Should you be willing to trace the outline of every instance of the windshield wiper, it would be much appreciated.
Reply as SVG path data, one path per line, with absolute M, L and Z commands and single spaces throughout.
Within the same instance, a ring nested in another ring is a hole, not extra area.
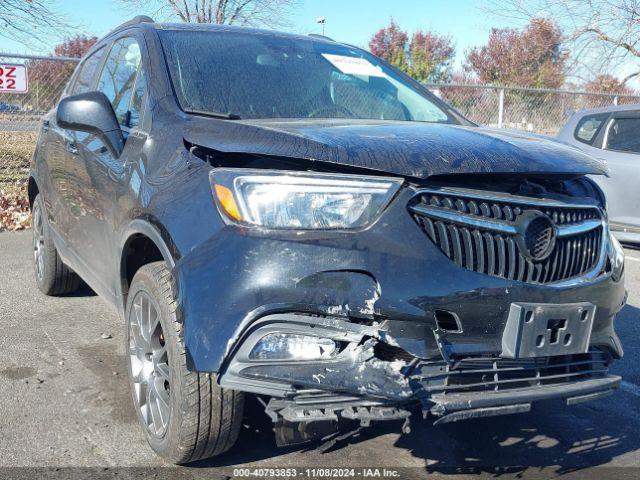
M 187 113 L 201 115 L 217 118 L 225 119 L 230 120 L 240 120 L 241 118 L 239 115 L 231 113 L 225 114 L 227 113 L 212 112 L 201 110 L 197 110 L 189 109 L 184 111 Z

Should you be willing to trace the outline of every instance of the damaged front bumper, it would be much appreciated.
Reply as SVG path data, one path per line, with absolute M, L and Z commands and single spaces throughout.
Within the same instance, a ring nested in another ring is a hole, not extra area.
M 335 318 L 317 317 L 300 314 L 277 314 L 264 317 L 255 323 L 234 352 L 220 380 L 223 387 L 248 391 L 273 397 L 265 408 L 276 424 L 308 423 L 322 421 L 359 420 L 364 427 L 372 421 L 408 419 L 412 413 L 421 412 L 424 417 L 432 416 L 437 424 L 472 418 L 523 412 L 528 411 L 534 401 L 561 398 L 569 405 L 609 395 L 619 384 L 621 378 L 607 373 L 611 355 L 604 350 L 593 348 L 586 353 L 524 358 L 477 357 L 449 358 L 444 350 L 441 360 L 426 360 L 417 358 L 400 348 L 383 323 L 354 323 Z M 258 360 L 251 358 L 251 351 L 260 339 L 275 332 L 286 334 L 305 334 L 333 340 L 339 347 L 331 358 L 321 360 L 291 361 Z
M 179 315 L 184 324 L 184 341 L 190 370 L 218 374 L 221 386 L 271 397 L 266 411 L 277 421 L 316 423 L 320 420 L 353 419 L 364 421 L 404 418 L 417 410 L 441 422 L 527 410 L 533 401 L 563 397 L 570 404 L 610 393 L 621 380 L 607 372 L 610 362 L 624 354 L 614 328 L 615 317 L 626 301 L 623 275 L 614 279 L 605 256 L 599 260 L 603 264 L 588 275 L 555 284 L 539 284 L 483 274 L 458 265 L 443 253 L 406 211 L 414 193 L 402 190 L 380 219 L 371 227 L 359 232 L 280 232 L 228 225 L 210 239 L 185 254 L 173 269 L 179 293 Z M 288 361 L 250 358 L 250 351 L 261 337 L 274 331 L 332 339 L 340 346 L 330 358 Z M 533 312 L 537 321 L 529 322 L 528 312 Z M 541 334 L 546 342 L 536 345 Z

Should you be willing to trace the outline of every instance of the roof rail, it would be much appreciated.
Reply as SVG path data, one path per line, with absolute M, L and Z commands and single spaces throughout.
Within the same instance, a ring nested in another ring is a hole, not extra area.
M 319 34 L 310 33 L 308 36 L 311 37 L 328 41 L 336 43 L 335 42 L 335 40 L 327 36 Z
M 118 26 L 106 35 L 108 36 L 113 33 L 121 30 L 125 28 L 143 23 L 154 23 L 154 21 L 151 17 L 144 15 L 139 15 L 128 21 Z

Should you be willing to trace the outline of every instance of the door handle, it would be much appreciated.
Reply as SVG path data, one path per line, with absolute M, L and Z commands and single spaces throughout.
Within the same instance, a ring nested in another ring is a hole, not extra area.
M 77 155 L 79 151 L 77 146 L 75 143 L 71 142 L 67 143 L 67 151 L 73 155 Z
M 43 120 L 42 129 L 44 133 L 48 132 L 50 124 L 50 122 L 49 120 L 45 120 L 44 122 Z

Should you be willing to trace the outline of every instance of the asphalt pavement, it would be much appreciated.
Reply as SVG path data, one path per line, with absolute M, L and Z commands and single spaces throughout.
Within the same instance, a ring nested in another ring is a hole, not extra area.
M 255 471 L 263 477 L 280 478 L 276 472 L 299 478 L 309 477 L 312 468 L 353 467 L 378 468 L 381 475 L 438 478 L 456 474 L 471 478 L 519 475 L 524 478 L 549 478 L 560 474 L 573 478 L 640 478 L 640 315 L 640 251 L 627 250 L 627 285 L 630 300 L 615 324 L 625 349 L 625 358 L 614 365 L 613 372 L 624 376 L 623 387 L 610 398 L 566 408 L 560 401 L 536 405 L 530 413 L 437 426 L 415 423 L 410 434 L 401 435 L 399 422 L 381 423 L 331 445 L 316 444 L 281 449 L 275 446 L 270 423 L 256 401 L 250 401 L 239 442 L 230 454 L 192 466 L 165 470 L 166 465 L 148 448 L 136 421 L 126 377 L 122 321 L 88 287 L 70 296 L 52 298 L 42 295 L 36 288 L 32 273 L 30 232 L 0 233 L 0 478 L 9 471 L 13 476 L 31 471 L 5 467 L 53 467 L 39 472 L 68 471 L 64 467 L 100 467 L 82 471 L 123 473 L 122 467 L 143 467 L 174 476 L 200 475 L 209 478 L 249 476 L 253 469 L 298 469 L 289 472 Z M 347 471 L 321 472 L 342 478 L 353 476 Z M 357 470 L 354 476 L 375 476 L 376 471 Z

